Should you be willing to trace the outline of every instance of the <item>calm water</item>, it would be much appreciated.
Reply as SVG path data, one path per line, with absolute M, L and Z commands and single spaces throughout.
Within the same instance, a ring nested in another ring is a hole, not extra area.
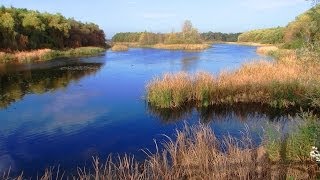
M 248 61 L 268 58 L 259 56 L 255 52 L 255 47 L 219 44 L 203 52 L 189 52 L 146 49 L 132 49 L 127 52 L 113 52 L 109 51 L 98 57 L 75 59 L 61 59 L 48 62 L 24 65 L 0 65 L 0 172 L 9 167 L 16 172 L 24 171 L 27 176 L 33 176 L 47 167 L 60 165 L 63 170 L 74 171 L 77 166 L 91 165 L 92 156 L 106 157 L 109 153 L 118 154 L 128 153 L 133 154 L 139 158 L 143 158 L 144 154 L 140 149 L 147 148 L 154 152 L 154 138 L 161 142 L 165 139 L 162 134 L 172 135 L 175 129 L 183 126 L 185 121 L 192 125 L 200 122 L 209 123 L 219 137 L 229 134 L 239 136 L 246 125 L 250 127 L 251 133 L 258 144 L 261 133 L 261 126 L 266 123 L 266 119 L 271 119 L 273 123 L 285 122 L 286 116 L 265 107 L 252 106 L 248 107 L 212 107 L 208 109 L 201 109 L 185 108 L 178 112 L 162 111 L 150 107 L 144 102 L 145 84 L 155 76 L 168 72 L 186 71 L 190 72 L 205 71 L 216 73 L 224 69 L 233 69 Z

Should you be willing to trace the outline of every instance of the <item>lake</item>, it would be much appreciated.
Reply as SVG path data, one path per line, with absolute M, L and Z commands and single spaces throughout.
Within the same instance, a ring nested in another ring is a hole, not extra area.
M 60 168 L 69 172 L 74 172 L 78 166 L 91 166 L 93 156 L 106 158 L 109 153 L 122 155 L 126 153 L 134 155 L 139 159 L 143 159 L 146 155 L 140 150 L 146 148 L 153 152 L 155 151 L 154 138 L 160 144 L 166 139 L 163 134 L 172 136 L 176 128 L 182 128 L 185 123 L 192 125 L 200 122 L 209 124 L 214 130 L 217 136 L 221 137 L 229 134 L 235 137 L 240 137 L 245 129 L 249 130 L 256 144 L 261 142 L 262 126 L 268 123 L 275 123 L 286 124 L 289 118 L 286 112 L 278 112 L 269 108 L 256 105 L 225 107 L 212 107 L 205 109 L 195 109 L 191 107 L 185 107 L 177 111 L 159 110 L 148 106 L 144 98 L 146 84 L 153 78 L 166 72 L 172 72 L 185 71 L 193 73 L 200 71 L 208 71 L 216 74 L 223 70 L 231 70 L 239 67 L 242 63 L 254 60 L 268 59 L 272 58 L 256 54 L 256 47 L 224 44 L 216 44 L 211 48 L 202 52 L 191 52 L 148 49 L 131 49 L 126 52 L 116 52 L 108 51 L 97 57 L 69 59 L 58 59 L 46 62 L 18 65 L 0 65 L 0 172 L 10 167 L 13 172 L 19 172 L 24 171 L 25 176 L 34 176 L 42 171 L 47 167 L 60 165 Z

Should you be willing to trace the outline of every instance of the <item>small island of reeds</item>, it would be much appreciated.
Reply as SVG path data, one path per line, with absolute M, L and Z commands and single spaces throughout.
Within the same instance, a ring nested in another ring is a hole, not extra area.
M 129 49 L 128 45 L 122 44 L 116 44 L 114 45 L 113 45 L 111 49 L 113 50 L 111 51 L 128 51 Z

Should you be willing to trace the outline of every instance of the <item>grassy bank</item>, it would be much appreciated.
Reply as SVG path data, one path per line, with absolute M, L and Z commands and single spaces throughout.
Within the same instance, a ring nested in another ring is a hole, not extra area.
M 147 85 L 147 92 L 146 97 L 148 102 L 153 106 L 161 108 L 171 108 L 180 107 L 190 103 L 194 103 L 198 106 L 218 105 L 240 103 L 255 103 L 266 104 L 278 108 L 300 107 L 311 108 L 320 108 L 320 76 L 316 75 L 320 73 L 320 64 L 315 62 L 301 62 L 297 60 L 295 55 L 282 57 L 278 62 L 260 61 L 245 64 L 237 70 L 229 72 L 223 72 L 216 76 L 204 72 L 200 72 L 193 75 L 182 72 L 175 74 L 166 74 L 161 77 L 156 78 Z
M 20 63 L 29 62 L 50 60 L 55 58 L 70 57 L 75 57 L 90 56 L 97 55 L 105 51 L 105 49 L 104 48 L 96 47 L 81 47 L 79 48 L 63 50 L 42 49 L 29 51 L 24 51 L 12 53 L 8 53 L 0 52 L 0 63 L 16 63 L 14 62 Z
M 263 44 L 254 42 L 224 42 L 222 43 L 229 44 L 239 45 L 252 46 L 258 46 L 256 47 L 260 46 L 264 46 L 267 44 Z
M 289 178 L 298 179 L 312 179 L 316 178 L 318 167 L 314 162 L 301 160 L 297 161 L 272 161 L 269 157 L 268 150 L 262 145 L 257 147 L 252 144 L 250 134 L 245 134 L 242 138 L 237 139 L 227 136 L 221 140 L 217 138 L 210 127 L 203 125 L 198 125 L 193 127 L 185 126 L 184 129 L 176 131 L 175 138 L 167 140 L 162 150 L 158 149 L 154 154 L 146 150 L 147 158 L 143 161 L 136 161 L 134 157 L 128 156 L 113 158 L 110 155 L 106 163 L 101 163 L 98 158 L 94 158 L 93 167 L 92 171 L 88 171 L 88 168 L 78 169 L 77 175 L 69 178 L 74 179 L 79 179 L 83 180 L 98 179 L 106 180 L 117 179 L 153 179 L 157 180 L 168 179 L 285 179 Z M 55 179 L 67 179 L 66 173 L 61 170 L 60 171 L 49 169 L 45 173 L 41 178 L 44 180 Z M 9 175 L 4 175 L 4 180 Z M 303 155 L 298 157 L 306 158 Z M 296 150 L 301 150 L 297 146 Z M 305 137 L 304 140 L 310 140 Z

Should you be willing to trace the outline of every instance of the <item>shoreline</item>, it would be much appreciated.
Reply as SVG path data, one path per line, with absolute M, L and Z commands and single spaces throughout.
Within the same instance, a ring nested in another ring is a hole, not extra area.
M 166 44 L 160 43 L 153 45 L 142 45 L 138 43 L 133 42 L 122 42 L 120 43 L 114 43 L 113 46 L 126 46 L 129 48 L 148 48 L 157 49 L 172 50 L 176 50 L 195 51 L 199 51 L 209 49 L 212 45 L 207 43 L 199 44 Z
M 272 44 L 264 44 L 252 42 L 222 42 L 220 43 L 229 44 L 238 45 L 253 46 L 257 46 L 255 47 L 264 46 L 272 46 Z
M 88 57 L 98 55 L 106 51 L 106 49 L 101 47 L 97 47 L 90 46 L 86 47 L 83 47 L 67 49 L 62 50 L 44 49 L 40 49 L 28 51 L 24 51 L 16 52 L 12 53 L 0 52 L 0 63 L 4 64 L 9 63 L 27 63 L 34 62 L 47 61 L 52 60 L 58 58 L 82 57 Z

